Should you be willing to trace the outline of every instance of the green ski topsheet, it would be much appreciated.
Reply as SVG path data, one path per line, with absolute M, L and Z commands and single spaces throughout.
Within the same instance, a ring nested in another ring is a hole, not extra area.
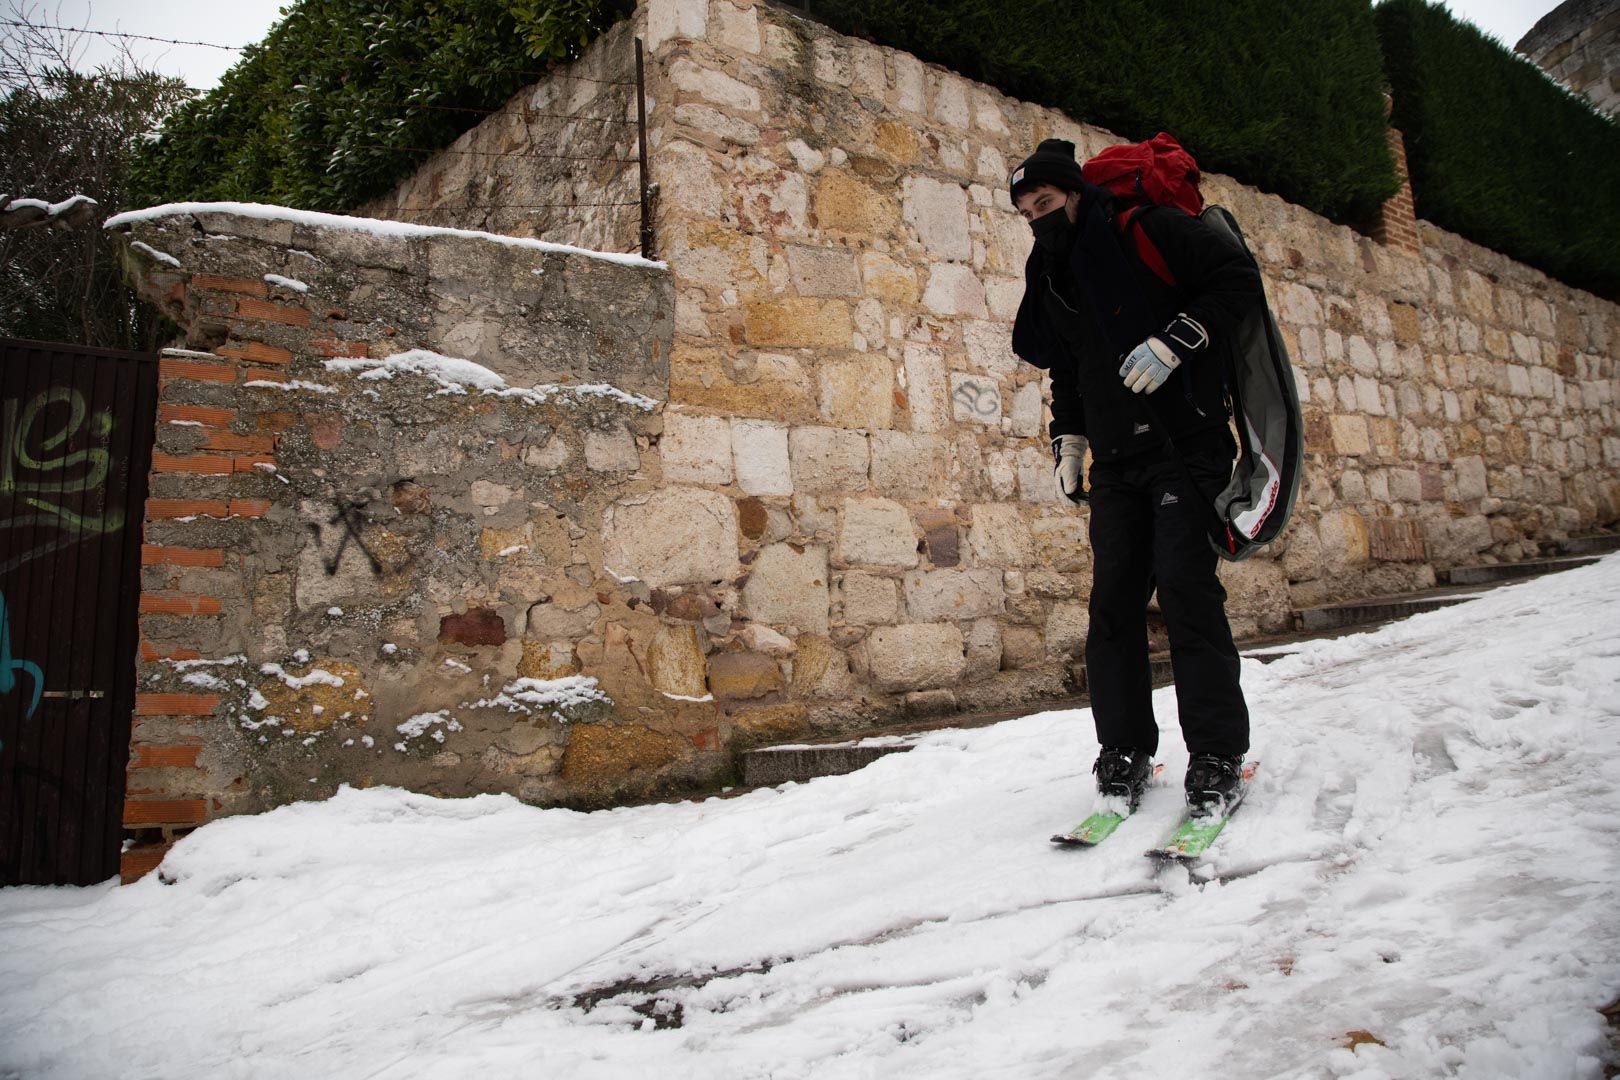
M 1093 813 L 1068 833 L 1051 836 L 1052 843 L 1068 846 L 1093 846 L 1108 838 L 1125 819 L 1125 815 L 1106 811 Z

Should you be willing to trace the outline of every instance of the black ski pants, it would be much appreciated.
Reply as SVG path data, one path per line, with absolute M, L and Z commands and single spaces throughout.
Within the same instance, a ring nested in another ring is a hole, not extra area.
M 1146 606 L 1155 589 L 1168 632 L 1181 729 L 1189 752 L 1240 756 L 1248 750 L 1249 718 L 1239 679 L 1240 663 L 1225 611 L 1226 593 L 1216 574 L 1217 556 L 1205 534 L 1210 511 L 1205 500 L 1217 494 L 1229 478 L 1231 455 L 1214 448 L 1184 449 L 1186 471 L 1168 449 L 1122 462 L 1094 462 L 1090 470 L 1090 540 L 1094 559 L 1086 656 L 1088 685 L 1100 745 L 1156 752 L 1160 733 L 1152 710 Z M 1188 472 L 1203 491 L 1203 496 L 1189 488 Z

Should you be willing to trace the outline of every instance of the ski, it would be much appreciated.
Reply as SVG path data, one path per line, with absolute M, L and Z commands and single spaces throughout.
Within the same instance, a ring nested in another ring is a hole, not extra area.
M 1051 841 L 1061 846 L 1076 847 L 1088 847 L 1097 845 L 1111 835 L 1125 820 L 1127 815 L 1106 811 L 1099 811 L 1090 815 L 1068 832 L 1051 836 Z
M 1128 809 L 1123 814 L 1116 809 L 1101 808 L 1094 812 L 1068 832 L 1054 835 L 1050 838 L 1052 843 L 1067 847 L 1093 847 L 1107 839 L 1125 820 L 1134 808 Z M 1150 785 L 1162 771 L 1162 764 L 1155 764 L 1149 781 Z M 1115 797 L 1103 801 L 1118 805 L 1123 803 L 1123 797 Z
M 1189 813 L 1161 845 L 1144 853 L 1148 857 L 1162 861 L 1191 862 L 1201 857 L 1221 834 L 1230 817 L 1243 803 L 1259 762 L 1248 762 L 1242 768 L 1242 782 L 1235 799 L 1221 816 L 1194 816 Z

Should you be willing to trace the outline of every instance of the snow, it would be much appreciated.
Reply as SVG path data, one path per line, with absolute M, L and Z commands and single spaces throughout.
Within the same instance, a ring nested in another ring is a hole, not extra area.
M 468 387 L 493 396 L 518 399 L 529 405 L 539 405 L 559 395 L 577 397 L 603 397 L 647 411 L 657 408 L 659 402 L 641 395 L 629 393 L 609 384 L 541 384 L 529 387 L 510 387 L 499 373 L 475 362 L 422 349 L 413 349 L 379 360 L 360 358 L 339 358 L 325 361 L 326 369 L 333 372 L 354 374 L 358 379 L 375 381 L 392 379 L 397 373 L 425 375 L 440 386 L 434 396 L 468 393 Z
M 307 293 L 310 287 L 306 282 L 272 273 L 265 273 L 262 279 L 274 286 L 284 287 L 300 293 Z
M 343 678 L 318 667 L 303 676 L 293 676 L 287 673 L 281 665 L 273 663 L 265 663 L 260 666 L 260 673 L 276 677 L 288 687 L 295 690 L 307 688 L 316 685 L 323 685 L 340 688 L 346 684 Z M 299 661 L 304 663 L 307 659 L 306 653 Z
M 499 390 L 507 388 L 505 380 L 492 370 L 474 362 L 421 349 L 412 349 L 381 360 L 347 358 L 327 360 L 324 364 L 329 371 L 357 374 L 358 378 L 368 380 L 392 379 L 396 373 L 408 373 L 424 375 L 440 384 L 440 394 L 465 394 L 468 387 L 483 390 Z
M 129 246 L 133 249 L 137 250 L 159 263 L 181 269 L 182 265 L 177 258 L 165 252 L 160 251 L 140 241 L 132 241 Z
M 306 391 L 325 394 L 334 394 L 338 391 L 333 387 L 304 380 L 294 380 L 289 381 L 257 380 L 250 380 L 243 383 L 244 387 L 272 389 L 294 392 L 299 391 Z
M 211 823 L 180 840 L 158 874 L 130 887 L 0 889 L 0 1077 L 425 1078 L 500 1076 L 875 1080 L 1118 1078 L 1601 1078 L 1605 1005 L 1620 993 L 1620 844 L 1620 556 L 1592 566 L 1516 585 L 1378 631 L 1304 645 L 1270 665 L 1244 661 L 1260 768 L 1247 802 L 1202 867 L 1157 867 L 1140 854 L 1178 818 L 1184 751 L 1167 730 L 1163 777 L 1110 841 L 1095 850 L 1057 850 L 1046 839 L 1090 811 L 1091 719 L 1082 711 L 1046 712 L 974 730 L 936 732 L 856 773 L 721 798 L 584 813 L 535 809 L 503 795 L 451 800 L 379 787 Z M 1173 690 L 1155 695 L 1160 718 L 1173 718 Z
M 111 231 L 139 222 L 184 215 L 219 214 L 264 220 L 288 221 L 298 225 L 362 232 L 381 237 L 413 239 L 437 236 L 455 236 L 486 240 L 506 246 L 559 254 L 578 255 L 627 266 L 666 269 L 667 264 L 631 254 L 602 252 L 527 238 L 508 236 L 487 232 L 307 211 L 272 205 L 234 202 L 178 202 L 121 213 L 107 219 L 103 226 Z
M 558 720 L 566 720 L 566 716 L 560 710 L 597 702 L 609 702 L 608 696 L 598 688 L 598 682 L 594 677 L 578 675 L 546 680 L 530 678 L 519 678 L 507 685 L 495 697 L 464 703 L 465 708 L 505 708 L 509 711 L 530 714 L 543 710 Z

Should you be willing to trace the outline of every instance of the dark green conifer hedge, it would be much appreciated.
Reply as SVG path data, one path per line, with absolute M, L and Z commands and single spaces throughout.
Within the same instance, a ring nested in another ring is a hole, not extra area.
M 576 56 L 598 33 L 633 9 L 632 0 L 297 0 L 263 42 L 249 48 L 216 89 L 179 108 L 164 125 L 162 137 L 139 150 L 135 193 L 146 201 L 215 200 L 263 201 L 316 210 L 346 210 L 389 189 L 430 155 L 484 118 L 480 111 L 499 107 L 552 63 Z
M 1444 8 L 1416 0 L 1386 0 L 1376 13 L 1395 102 L 1394 121 L 1405 137 L 1417 214 L 1444 228 L 1541 269 L 1573 285 L 1612 297 L 1620 293 L 1620 127 L 1548 78 L 1530 62 L 1513 55 L 1472 26 L 1456 21 Z
M 811 13 L 840 30 L 906 51 L 1136 141 L 1168 130 L 1188 147 L 1203 166 L 1269 190 L 1337 221 L 1367 226 L 1398 186 L 1385 136 L 1383 77 L 1376 30 L 1368 0 L 1222 0 L 1117 0 L 1088 4 L 1048 0 L 811 0 Z

